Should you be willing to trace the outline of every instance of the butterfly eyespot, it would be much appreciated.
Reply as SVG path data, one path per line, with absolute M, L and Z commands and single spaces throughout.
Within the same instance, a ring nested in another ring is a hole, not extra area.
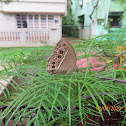
M 60 50 L 60 54 L 63 54 L 63 52 L 64 51 Z
M 52 64 L 55 64 L 55 62 L 52 62 Z
M 61 58 L 61 56 L 58 56 L 58 58 Z
M 52 68 L 55 68 L 55 66 L 52 66 Z

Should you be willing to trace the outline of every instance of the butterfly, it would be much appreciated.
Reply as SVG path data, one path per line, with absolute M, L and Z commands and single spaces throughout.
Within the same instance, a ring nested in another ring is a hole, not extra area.
M 71 44 L 65 39 L 61 39 L 56 45 L 56 46 L 53 51 L 53 53 L 49 58 L 47 61 L 46 69 L 48 73 L 53 74 L 67 73 L 72 72 L 76 69 L 76 55 L 74 50 Z

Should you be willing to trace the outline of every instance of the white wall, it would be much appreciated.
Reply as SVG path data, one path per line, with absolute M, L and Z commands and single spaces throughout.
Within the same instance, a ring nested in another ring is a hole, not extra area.
M 32 12 L 37 13 L 35 12 L 44 13 L 60 13 L 64 15 L 67 13 L 66 4 L 67 6 L 66 0 L 60 0 L 62 1 L 53 0 L 55 1 L 50 0 L 46 1 L 47 0 L 41 0 L 41 1 L 39 0 L 35 1 L 37 0 L 22 0 L 18 1 L 15 1 L 7 4 L 3 3 L 2 4 L 2 11 L 6 13 L 21 12 Z
M 6 14 L 0 13 L 0 29 L 15 29 L 17 27 L 16 24 L 16 19 L 14 14 Z

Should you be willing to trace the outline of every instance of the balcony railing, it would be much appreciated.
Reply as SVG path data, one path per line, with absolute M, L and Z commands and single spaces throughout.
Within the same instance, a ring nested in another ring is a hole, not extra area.
M 50 34 L 49 30 L 34 29 L 15 29 L 13 30 L 0 30 L 0 41 L 24 41 L 22 42 L 29 41 L 48 41 L 50 40 L 50 36 L 49 32 Z

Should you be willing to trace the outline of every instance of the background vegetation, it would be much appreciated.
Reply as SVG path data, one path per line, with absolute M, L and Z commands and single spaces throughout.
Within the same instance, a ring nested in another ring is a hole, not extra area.
M 69 36 L 74 37 L 78 37 L 79 29 L 78 25 L 79 27 L 78 23 L 79 25 L 79 22 L 75 21 L 73 18 L 71 6 L 72 4 L 71 0 L 67 0 L 67 16 L 63 17 L 62 20 L 62 31 L 63 35 L 67 36 L 71 37 Z
M 62 31 L 63 35 L 70 37 L 74 37 L 74 38 L 78 37 L 79 28 L 78 27 L 78 23 L 73 20 L 71 16 L 71 18 L 69 18 L 66 16 L 67 17 L 63 17 L 63 22 L 62 23 L 63 27 L 62 25 Z

